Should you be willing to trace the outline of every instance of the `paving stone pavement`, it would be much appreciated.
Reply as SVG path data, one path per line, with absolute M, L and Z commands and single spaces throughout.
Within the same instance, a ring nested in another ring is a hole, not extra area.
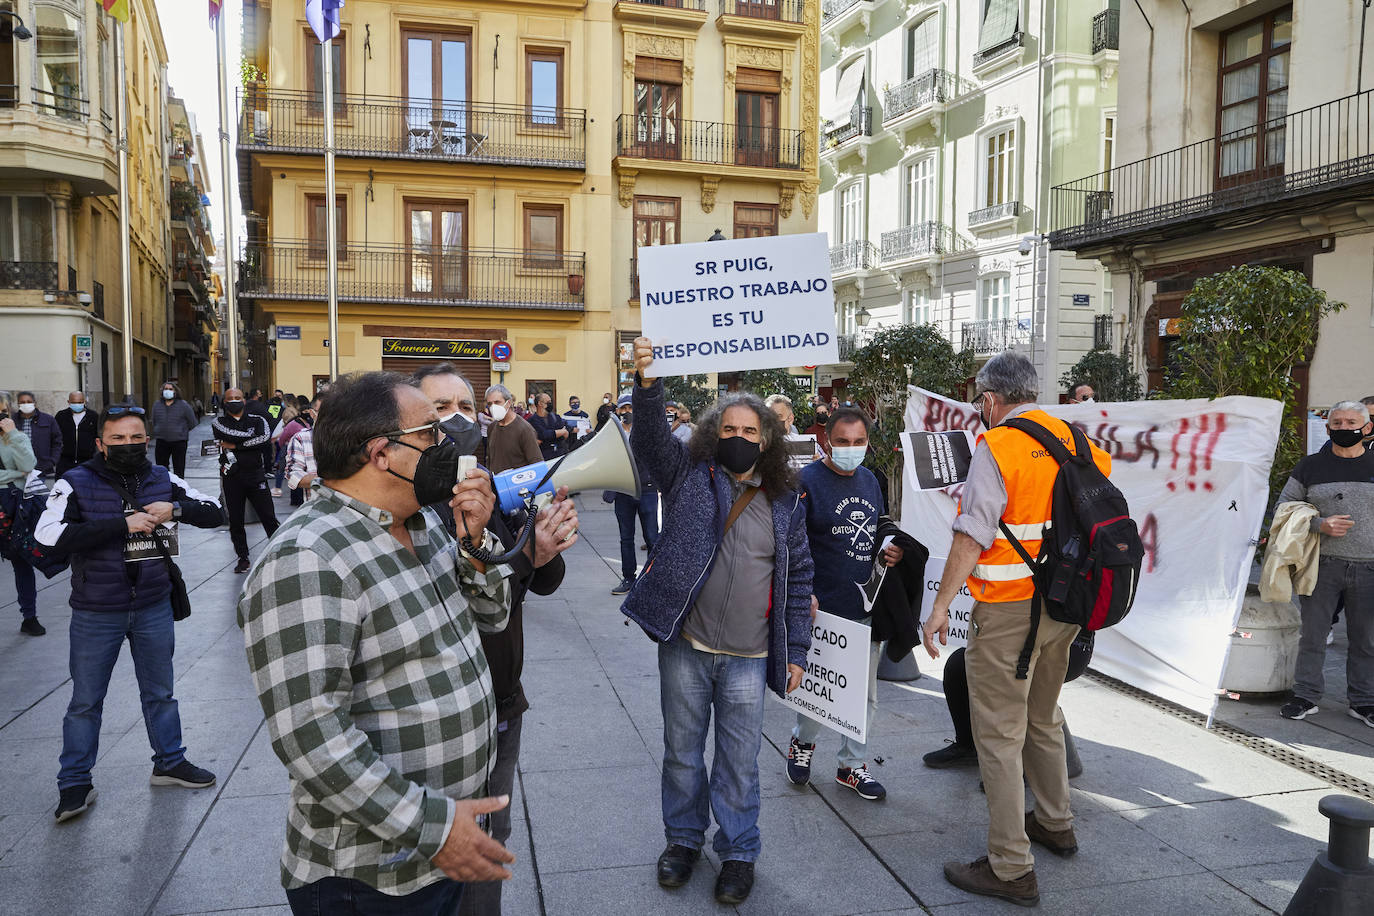
M 177 692 L 190 760 L 219 774 L 217 786 L 200 791 L 148 787 L 149 753 L 127 652 L 113 673 L 94 778 L 101 797 L 83 818 L 59 826 L 52 821 L 62 716 L 68 699 L 66 575 L 41 584 L 39 614 L 50 633 L 39 639 L 21 635 L 11 576 L 0 573 L 0 695 L 0 914 L 287 914 L 276 864 L 283 839 L 287 778 L 271 749 L 248 675 L 233 609 L 239 585 L 227 531 L 183 529 L 182 565 L 196 610 L 177 627 Z M 719 864 L 711 854 L 687 887 L 668 894 L 655 886 L 652 871 L 663 837 L 658 805 L 661 732 L 654 647 L 637 628 L 627 627 L 609 590 L 619 578 L 615 516 L 594 497 L 581 500 L 583 540 L 569 555 L 570 575 L 559 593 L 527 602 L 526 689 L 531 701 L 514 806 L 515 879 L 506 887 L 507 914 L 717 913 L 710 888 Z M 1058 914 L 1217 914 L 1281 912 L 1326 836 L 1316 803 L 1332 786 L 1085 678 L 1067 687 L 1062 700 L 1086 766 L 1073 791 L 1081 853 L 1071 860 L 1037 856 L 1043 912 Z M 871 768 L 890 790 L 885 803 L 866 802 L 828 779 L 827 765 L 839 739 L 823 737 L 811 786 L 793 787 L 782 773 L 792 718 L 782 704 L 768 701 L 761 765 L 763 850 L 755 890 L 740 914 L 1003 913 L 1008 905 L 965 895 L 942 880 L 941 863 L 981 855 L 987 821 L 976 772 L 926 770 L 919 758 L 951 735 L 936 664 L 922 659 L 925 677 L 907 684 L 881 683 Z M 1285 743 L 1346 772 L 1374 782 L 1374 731 L 1346 717 L 1338 702 L 1308 723 L 1280 720 L 1273 701 L 1224 701 L 1220 717 Z M 208 491 L 217 487 L 212 462 L 193 456 L 187 477 Z M 1329 662 L 1334 699 L 1342 697 L 1343 627 Z M 261 551 L 261 529 L 253 525 L 249 541 Z

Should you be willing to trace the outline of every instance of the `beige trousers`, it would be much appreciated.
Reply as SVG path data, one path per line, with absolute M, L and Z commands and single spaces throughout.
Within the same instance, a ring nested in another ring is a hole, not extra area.
M 1034 797 L 1038 823 L 1053 832 L 1068 829 L 1072 822 L 1059 697 L 1067 667 L 1070 646 L 1079 628 L 1052 620 L 1043 610 L 1027 680 L 1016 680 L 1016 663 L 1030 629 L 1030 600 L 1004 603 L 977 603 L 974 608 L 966 661 L 973 731 L 989 812 L 988 859 L 998 879 L 1015 880 L 1033 869 L 1034 861 L 1025 829 L 1023 773 Z

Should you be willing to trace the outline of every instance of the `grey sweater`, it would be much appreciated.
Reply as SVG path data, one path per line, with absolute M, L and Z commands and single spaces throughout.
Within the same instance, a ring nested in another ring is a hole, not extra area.
M 1313 531 L 1318 530 L 1323 519 L 1336 515 L 1349 515 L 1355 524 L 1342 538 L 1321 534 L 1320 554 L 1324 556 L 1363 561 L 1374 560 L 1374 450 L 1367 450 L 1358 458 L 1343 458 L 1334 454 L 1328 442 L 1320 451 L 1304 458 L 1297 464 L 1280 495 L 1279 502 L 1302 501 L 1317 507 L 1318 517 L 1312 520 Z
M 153 438 L 169 441 L 187 441 L 190 433 L 198 423 L 198 418 L 193 407 L 185 399 L 178 398 L 169 405 L 161 399 L 154 403 L 152 409 Z

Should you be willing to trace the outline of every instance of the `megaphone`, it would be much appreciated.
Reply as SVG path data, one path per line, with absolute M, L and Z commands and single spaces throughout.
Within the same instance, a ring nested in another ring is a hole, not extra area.
M 578 449 L 551 462 L 539 462 L 497 474 L 493 479 L 501 511 L 509 514 L 525 507 L 532 497 L 536 503 L 550 500 L 557 489 L 567 487 L 570 493 L 594 490 L 607 490 L 632 496 L 637 499 L 641 496 L 642 486 L 636 463 L 630 449 L 628 434 L 616 416 L 612 415 L 602 429 Z

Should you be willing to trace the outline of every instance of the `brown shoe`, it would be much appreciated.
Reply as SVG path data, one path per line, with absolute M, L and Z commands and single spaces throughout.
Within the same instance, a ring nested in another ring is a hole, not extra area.
M 1078 845 L 1072 828 L 1061 831 L 1052 831 L 1039 824 L 1032 811 L 1025 814 L 1025 829 L 1028 837 L 1031 841 L 1039 844 L 1058 856 L 1065 858 L 1072 856 L 1078 851 Z
M 1033 870 L 1014 880 L 1006 881 L 998 878 L 992 870 L 987 857 L 982 857 L 971 863 L 948 862 L 944 863 L 944 873 L 947 880 L 955 886 L 970 893 L 1000 898 L 1024 907 L 1035 907 L 1039 902 L 1038 882 Z

